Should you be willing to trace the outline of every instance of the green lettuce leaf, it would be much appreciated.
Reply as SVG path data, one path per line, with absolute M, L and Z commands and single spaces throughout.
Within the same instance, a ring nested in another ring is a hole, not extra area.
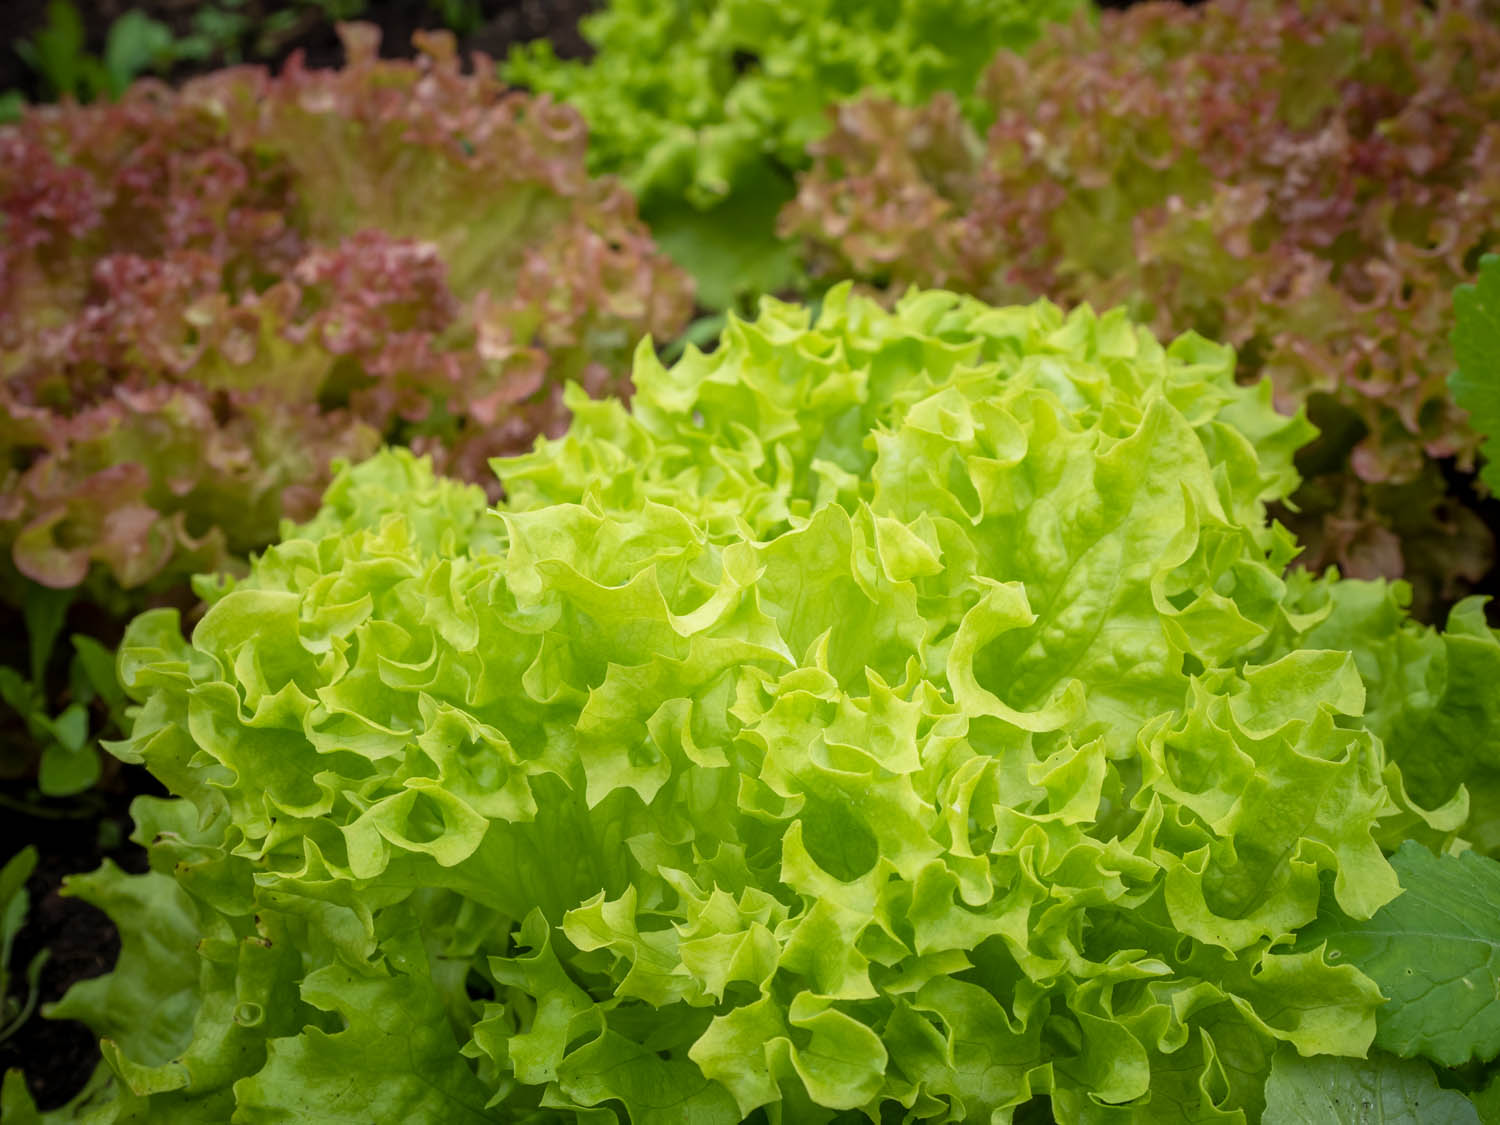
M 1402 583 L 1314 582 L 1296 595 L 1297 607 L 1312 623 L 1288 641 L 1288 645 L 1351 650 L 1368 692 L 1361 724 L 1381 738 L 1391 759 L 1401 767 L 1403 786 L 1413 799 L 1485 854 L 1500 855 L 1500 746 L 1493 734 L 1500 721 L 1500 698 L 1492 688 L 1500 676 L 1500 633 L 1487 625 L 1481 599 L 1467 599 L 1454 608 L 1443 633 L 1405 619 L 1409 591 Z M 1442 847 L 1441 837 L 1427 838 L 1429 845 Z
M 1460 823 L 1414 805 L 1381 737 L 1380 687 L 1338 637 L 1300 642 L 1337 616 L 1381 643 L 1405 623 L 1334 615 L 1324 582 L 1283 576 L 1296 544 L 1265 513 L 1298 482 L 1291 457 L 1311 428 L 1274 410 L 1267 386 L 1237 383 L 1232 351 L 1191 335 L 1164 345 L 1121 312 L 993 307 L 944 292 L 912 292 L 893 309 L 835 288 L 817 313 L 767 300 L 755 321 L 728 319 L 719 348 L 665 366 L 643 346 L 631 406 L 570 391 L 570 430 L 497 467 L 506 501 L 435 476 L 429 463 L 399 449 L 341 469 L 316 520 L 285 532 L 240 581 L 203 585 L 211 604 L 186 639 L 172 610 L 142 614 L 122 644 L 119 679 L 135 704 L 130 734 L 113 752 L 149 767 L 175 798 L 139 804 L 140 838 L 153 841 L 150 886 L 107 872 L 99 887 L 146 888 L 172 905 L 159 920 L 121 911 L 173 964 L 131 958 L 64 1008 L 112 1035 L 103 1113 L 323 1121 L 341 1113 L 414 1121 L 680 1121 L 1012 1120 L 1045 1097 L 1062 1125 L 1258 1120 L 1276 1051 L 1363 1058 L 1375 1040 L 1383 996 L 1370 974 L 1296 939 L 1321 916 L 1369 920 L 1401 890 L 1378 841 L 1414 824 L 1448 844 Z M 154 989 L 173 1007 L 172 1036 L 119 1026 Z
M 339 1015 L 344 1029 L 330 1035 L 316 1027 L 272 1044 L 264 1068 L 235 1085 L 235 1121 L 251 1125 L 290 1122 L 325 1122 L 341 1118 L 420 1123 L 480 1123 L 494 1119 L 484 1112 L 485 1090 L 459 1057 L 439 996 L 420 977 L 363 978 L 332 964 L 305 977 L 300 989 L 305 1002 Z
M 25 982 L 13 997 L 11 956 L 14 942 L 25 922 L 31 904 L 26 884 L 37 864 L 38 856 L 34 846 L 28 845 L 11 856 L 0 869 L 0 1042 L 16 1033 L 30 1018 L 36 1004 L 40 974 L 50 952 L 44 948 L 33 955 L 23 974 L 18 974 Z
M 1478 1111 L 1479 1115 L 1479 1120 L 1483 1123 L 1500 1120 L 1500 1078 L 1492 1077 L 1485 1089 L 1470 1095 L 1470 1099 Z

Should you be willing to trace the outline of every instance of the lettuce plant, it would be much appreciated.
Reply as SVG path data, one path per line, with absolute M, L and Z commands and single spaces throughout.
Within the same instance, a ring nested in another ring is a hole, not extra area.
M 374 28 L 345 27 L 348 63 L 341 71 L 308 71 L 295 59 L 278 78 L 248 67 L 196 79 L 179 92 L 141 82 L 117 105 L 41 107 L 0 132 L 0 539 L 12 592 L 17 574 L 51 588 L 131 589 L 166 586 L 272 540 L 283 515 L 305 520 L 315 508 L 333 456 L 365 457 L 386 439 L 442 450 L 447 470 L 479 476 L 489 454 L 526 447 L 535 433 L 564 425 L 559 388 L 569 378 L 599 390 L 614 383 L 642 331 L 675 332 L 690 306 L 685 281 L 654 249 L 622 188 L 584 173 L 584 126 L 571 110 L 502 90 L 489 74 L 462 75 L 450 35 L 425 36 L 418 63 L 379 62 Z
M 1412 799 L 1389 737 L 1421 724 L 1493 748 L 1500 722 L 1470 696 L 1404 699 L 1361 659 L 1390 660 L 1436 635 L 1402 621 L 1399 588 L 1283 573 L 1296 544 L 1265 510 L 1297 485 L 1292 458 L 1312 427 L 1273 409 L 1269 383 L 1236 384 L 1231 350 L 1189 334 L 1165 347 L 1122 312 L 995 307 L 940 291 L 908 294 L 892 313 L 839 287 L 817 314 L 767 300 L 754 323 L 730 319 L 719 348 L 663 367 L 648 345 L 637 351 L 632 405 L 568 391 L 569 431 L 497 466 L 504 504 L 399 449 L 338 473 L 317 516 L 258 557 L 246 578 L 199 584 L 211 605 L 187 641 L 166 608 L 136 618 L 120 651 L 120 677 L 138 706 L 118 756 L 147 766 L 174 796 L 137 801 L 137 838 L 151 846 L 152 872 L 128 877 L 108 866 L 70 885 L 121 923 L 124 951 L 113 974 L 77 986 L 51 1014 L 84 1019 L 103 1037 L 104 1062 L 84 1096 L 48 1120 L 102 1122 L 633 1122 L 1006 1121 L 1049 1105 L 1060 1123 L 1259 1121 L 1276 1058 L 1363 1059 L 1378 1037 L 1382 974 L 1295 940 L 1313 924 L 1358 927 L 1402 891 L 1386 852 L 1408 839 L 1442 850 L 1494 823 L 1494 807 L 1470 804 L 1465 774 L 1430 807 Z M 3 1096 L 18 1125 L 39 1119 L 14 1075 Z
M 1499 238 L 1500 26 L 1477 0 L 1299 3 L 1234 0 L 1191 8 L 1158 3 L 1054 28 L 1026 55 L 999 54 L 980 85 L 995 122 L 984 139 L 971 128 L 973 112 L 943 94 L 918 109 L 875 98 L 844 106 L 783 221 L 784 232 L 804 236 L 814 272 L 892 286 L 945 284 L 996 301 L 1040 293 L 1065 303 L 1125 304 L 1164 335 L 1192 329 L 1237 345 L 1247 375 L 1268 374 L 1284 407 L 1305 403 L 1324 435 L 1299 461 L 1307 481 L 1283 516 L 1300 536 L 1312 569 L 1336 562 L 1347 576 L 1408 578 L 1424 615 L 1460 594 L 1492 565 L 1492 533 L 1445 483 L 1444 466 L 1472 470 L 1476 433 L 1448 394 L 1450 294 Z
M 1080 0 L 812 0 L 794 5 L 775 0 L 613 0 L 604 10 L 585 19 L 582 32 L 598 51 L 588 62 L 559 62 L 545 39 L 514 49 L 503 70 L 508 79 L 574 104 L 590 125 L 590 169 L 620 175 L 641 200 L 643 213 L 666 249 L 698 276 L 702 303 L 722 308 L 740 294 L 777 291 L 796 279 L 794 256 L 773 234 L 776 211 L 792 195 L 791 173 L 807 165 L 806 145 L 827 131 L 825 108 L 869 89 L 904 103 L 921 103 L 942 89 L 971 96 L 977 78 L 997 49 L 1020 49 L 1034 40 L 1042 24 L 1078 9 Z

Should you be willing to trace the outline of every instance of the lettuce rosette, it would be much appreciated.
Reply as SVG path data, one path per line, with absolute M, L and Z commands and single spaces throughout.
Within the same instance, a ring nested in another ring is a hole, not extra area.
M 125 951 L 112 975 L 77 986 L 52 1014 L 85 1020 L 104 1038 L 104 1061 L 90 1089 L 56 1119 L 102 1122 L 819 1122 L 890 1121 L 1283 1122 L 1301 1082 L 1325 1091 L 1415 1066 L 1434 1103 L 1474 1111 L 1386 1034 L 1382 967 L 1365 971 L 1353 934 L 1401 894 L 1411 848 L 1444 869 L 1469 839 L 1495 839 L 1459 769 L 1406 784 L 1411 731 L 1439 730 L 1482 755 L 1498 725 L 1459 692 L 1404 698 L 1403 675 L 1438 688 L 1440 635 L 1404 622 L 1400 588 L 1284 573 L 1297 545 L 1265 512 L 1298 484 L 1291 457 L 1313 429 L 1272 409 L 1269 384 L 1237 385 L 1232 351 L 1190 334 L 1164 346 L 1120 312 L 991 306 L 943 292 L 911 293 L 891 311 L 836 287 L 817 313 L 767 300 L 754 322 L 730 321 L 718 348 L 663 367 L 648 345 L 637 351 L 632 405 L 569 391 L 570 430 L 496 466 L 506 497 L 498 506 L 401 449 L 339 472 L 313 521 L 287 530 L 241 580 L 199 583 L 210 607 L 187 641 L 172 610 L 146 612 L 128 631 L 119 668 L 137 709 L 118 756 L 147 766 L 174 796 L 136 802 L 150 874 L 104 869 L 71 885 L 121 923 Z M 1459 648 L 1492 668 L 1499 646 L 1469 605 Z M 39 1120 L 12 1081 L 6 1120 Z

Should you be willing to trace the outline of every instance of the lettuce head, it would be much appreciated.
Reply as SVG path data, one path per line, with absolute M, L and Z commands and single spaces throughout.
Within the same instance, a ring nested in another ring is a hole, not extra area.
M 138 617 L 121 649 L 121 676 L 139 707 L 118 756 L 147 766 L 175 797 L 138 801 L 139 838 L 151 844 L 151 873 L 97 872 L 73 887 L 119 919 L 127 939 L 115 973 L 76 988 L 54 1014 L 86 1019 L 104 1038 L 104 1066 L 67 1119 L 107 1122 L 694 1122 L 1012 1121 L 1048 1111 L 1067 1124 L 1259 1121 L 1273 1055 L 1364 1057 L 1375 1035 L 1380 988 L 1357 968 L 1293 940 L 1323 909 L 1365 920 L 1399 893 L 1386 853 L 1402 835 L 1449 842 L 1469 814 L 1463 785 L 1436 812 L 1414 805 L 1377 729 L 1366 721 L 1366 675 L 1344 638 L 1337 579 L 1283 578 L 1296 544 L 1265 512 L 1297 485 L 1291 457 L 1312 427 L 1273 410 L 1268 384 L 1237 385 L 1232 351 L 1190 334 L 1164 346 L 1120 312 L 991 306 L 943 292 L 912 292 L 891 312 L 838 287 L 817 312 L 766 300 L 754 322 L 731 320 L 717 349 L 665 367 L 642 346 L 631 406 L 570 392 L 571 430 L 497 466 L 507 498 L 497 506 L 400 449 L 339 472 L 316 519 L 285 534 L 240 581 L 201 586 L 211 605 L 187 641 L 170 610 Z

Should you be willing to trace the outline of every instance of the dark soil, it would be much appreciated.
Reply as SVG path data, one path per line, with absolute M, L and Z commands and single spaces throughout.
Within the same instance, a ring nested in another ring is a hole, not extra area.
M 116 777 L 111 792 L 94 791 L 70 802 L 34 801 L 36 813 L 20 807 L 17 784 L 4 785 L 5 806 L 0 811 L 4 840 L 0 847 L 0 858 L 7 859 L 27 843 L 36 846 L 40 860 L 27 886 L 31 905 L 27 921 L 16 939 L 11 962 L 14 988 L 24 987 L 24 969 L 39 950 L 50 951 L 40 982 L 41 1003 L 57 1001 L 74 982 L 99 975 L 111 969 L 120 949 L 115 927 L 101 911 L 79 900 L 64 897 L 58 892 L 66 875 L 94 870 L 107 857 L 131 873 L 146 871 L 146 851 L 127 840 L 132 825 L 127 811 L 130 798 L 139 793 L 161 793 L 160 787 L 143 771 L 133 767 Z M 19 1067 L 38 1106 L 44 1110 L 64 1104 L 81 1088 L 100 1060 L 97 1041 L 81 1023 L 44 1020 L 39 1008 L 19 1031 L 0 1045 L 0 1071 Z

